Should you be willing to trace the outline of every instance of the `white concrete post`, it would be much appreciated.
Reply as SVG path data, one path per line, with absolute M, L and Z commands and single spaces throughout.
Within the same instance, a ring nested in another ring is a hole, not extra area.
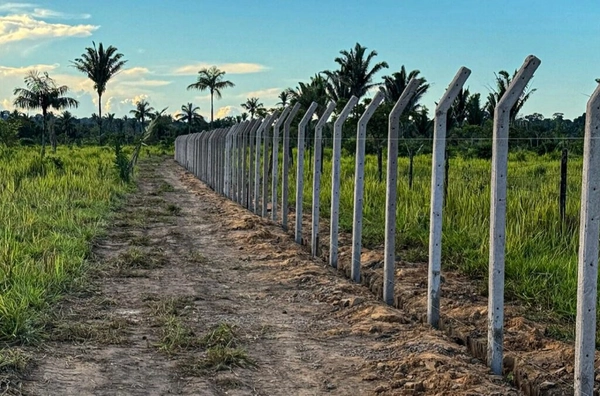
M 281 205 L 282 211 L 282 227 L 286 232 L 288 229 L 289 203 L 288 205 L 289 183 L 289 135 L 291 124 L 300 109 L 300 104 L 297 102 L 292 108 L 284 124 L 283 141 L 282 182 L 282 201 Z
M 314 143 L 313 180 L 312 214 L 312 219 L 311 224 L 312 228 L 311 237 L 311 256 L 317 257 L 319 240 L 318 236 L 319 228 L 320 189 L 321 185 L 321 177 L 322 133 L 323 128 L 334 110 L 336 106 L 336 102 L 330 101 L 324 113 L 320 118 L 315 128 Z
M 503 351 L 504 290 L 505 266 L 506 191 L 507 184 L 506 179 L 507 172 L 510 112 L 540 64 L 540 60 L 533 56 L 529 56 L 508 87 L 506 92 L 499 101 L 494 112 L 492 165 L 491 192 L 489 271 L 488 324 L 488 341 L 487 352 L 488 364 L 495 375 L 502 375 Z
M 254 213 L 258 215 L 262 206 L 259 205 L 260 199 L 260 190 L 261 180 L 260 176 L 261 160 L 262 132 L 266 129 L 272 124 L 275 115 L 273 114 L 267 116 L 265 120 L 261 125 L 257 131 L 255 143 L 255 164 L 254 191 Z
M 225 148 L 224 153 L 225 157 L 224 170 L 225 174 L 224 179 L 224 194 L 231 200 L 231 162 L 232 140 L 232 136 L 236 129 L 238 128 L 239 124 L 234 124 L 228 131 L 225 138 Z
M 264 128 L 263 133 L 263 139 L 264 143 L 263 150 L 263 168 L 262 191 L 262 217 L 267 217 L 267 209 L 269 196 L 268 195 L 269 166 L 269 156 L 271 139 L 269 135 L 269 131 L 273 122 L 277 119 L 278 111 L 274 111 L 273 118 L 271 123 Z
M 248 158 L 247 154 L 248 144 L 248 137 L 253 128 L 257 125 L 258 120 L 254 119 L 250 123 L 241 136 L 241 143 L 242 159 L 241 170 L 242 168 L 241 177 L 241 197 L 240 204 L 245 207 L 247 206 L 247 184 Z
M 295 232 L 295 242 L 302 245 L 302 219 L 303 193 L 304 179 L 303 181 L 304 173 L 304 146 L 306 127 L 312 117 L 318 106 L 317 102 L 312 102 L 310 106 L 300 122 L 298 127 L 297 156 L 296 200 L 295 205 L 296 209 Z
M 398 100 L 391 111 L 388 118 L 388 141 L 386 187 L 385 237 L 384 252 L 384 258 L 383 299 L 388 305 L 393 305 L 395 278 L 395 247 L 396 225 L 397 178 L 398 144 L 400 121 L 401 116 L 413 97 L 421 81 L 420 79 L 413 77 L 408 83 Z
M 338 258 L 338 240 L 339 218 L 340 187 L 341 159 L 341 151 L 342 129 L 344 123 L 359 100 L 356 96 L 352 96 L 341 112 L 334 124 L 333 142 L 332 163 L 331 202 L 330 217 L 330 240 L 329 263 L 332 267 L 337 268 Z
M 600 84 L 587 103 L 585 130 L 580 225 L 578 272 L 577 309 L 575 351 L 574 387 L 576 396 L 593 395 L 594 389 L 595 371 L 594 367 L 595 357 L 597 295 L 598 258 L 600 215 L 600 178 L 598 172 L 600 168 Z
M 256 183 L 255 176 L 257 173 L 257 161 L 260 161 L 255 155 L 259 155 L 258 148 L 256 144 L 263 129 L 267 120 L 260 118 L 256 129 L 251 133 L 250 140 L 250 160 L 249 191 L 249 210 L 256 213 L 256 202 L 255 187 Z
M 254 150 L 254 142 L 256 130 L 259 128 L 262 122 L 262 118 L 257 118 L 255 121 L 247 135 L 248 147 L 248 152 L 246 156 L 248 164 L 245 171 L 245 178 L 246 180 L 244 186 L 244 201 L 243 205 L 251 211 L 251 196 L 253 185 L 253 170 L 254 164 L 253 160 Z
M 354 282 L 359 283 L 360 281 L 362 238 L 363 197 L 364 193 L 364 173 L 365 145 L 367 124 L 370 119 L 385 96 L 382 91 L 378 91 L 367 107 L 364 113 L 359 120 L 357 128 L 356 158 L 355 165 L 354 205 L 353 220 L 352 255 L 352 264 L 351 277 Z
M 255 120 L 245 121 L 244 127 L 237 137 L 238 142 L 237 161 L 237 197 L 236 202 L 241 205 L 243 200 L 243 162 L 244 150 L 243 143 L 244 137 L 246 133 L 251 127 L 254 121 Z
M 470 75 L 471 71 L 465 67 L 461 67 L 448 87 L 436 108 L 434 124 L 433 150 L 432 167 L 430 206 L 429 264 L 428 275 L 428 288 L 427 319 L 429 324 L 435 328 L 439 328 L 440 308 L 440 287 L 441 265 L 443 209 L 446 140 L 447 114 L 452 104 Z
M 272 209 L 271 210 L 271 217 L 274 222 L 276 222 L 278 217 L 277 214 L 278 183 L 279 183 L 278 177 L 279 167 L 278 161 L 279 153 L 279 131 L 281 126 L 287 117 L 291 109 L 290 107 L 286 107 L 283 111 L 281 115 L 275 123 L 273 129 L 273 138 L 272 161 L 272 175 L 271 198 Z

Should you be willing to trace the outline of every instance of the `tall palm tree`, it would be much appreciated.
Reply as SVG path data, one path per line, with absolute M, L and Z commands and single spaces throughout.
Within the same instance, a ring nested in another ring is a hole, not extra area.
M 226 72 L 219 69 L 215 66 L 213 66 L 207 69 L 205 67 L 198 72 L 197 82 L 189 85 L 186 89 L 197 89 L 201 91 L 209 90 L 211 98 L 211 127 L 214 120 L 214 108 L 213 103 L 215 94 L 218 99 L 222 98 L 221 90 L 229 87 L 233 87 L 236 85 L 228 80 L 223 80 L 224 76 Z
M 379 62 L 371 66 L 371 63 L 377 55 L 376 51 L 371 51 L 367 54 L 367 47 L 364 47 L 357 42 L 354 48 L 349 51 L 344 50 L 340 51 L 341 57 L 337 57 L 334 61 L 339 64 L 340 68 L 338 72 L 325 70 L 323 73 L 331 82 L 337 81 L 338 84 L 346 85 L 347 89 L 343 93 L 344 97 L 339 99 L 348 99 L 353 95 L 360 99 L 372 88 L 381 84 L 373 82 L 373 76 L 388 66 L 387 62 Z
M 78 58 L 71 62 L 74 67 L 81 72 L 87 75 L 88 78 L 93 81 L 95 89 L 98 95 L 98 114 L 100 121 L 102 116 L 102 96 L 106 89 L 106 86 L 109 80 L 122 69 L 127 61 L 122 59 L 124 54 L 118 52 L 117 48 L 110 46 L 105 49 L 101 42 L 97 49 L 94 41 L 92 47 L 86 47 L 85 52 Z
M 390 76 L 386 76 L 382 77 L 384 81 L 384 86 L 385 100 L 391 103 L 396 103 L 406 88 L 409 81 L 413 78 L 417 78 L 421 71 L 417 70 L 413 70 L 407 74 L 406 67 L 402 64 L 400 71 L 394 73 Z M 419 110 L 419 102 L 423 96 L 428 90 L 430 86 L 427 82 L 425 78 L 421 77 L 418 87 L 405 112 L 407 114 L 413 113 Z
M 145 125 L 145 120 L 149 118 L 154 110 L 146 100 L 142 100 L 136 103 L 136 109 L 130 110 L 130 113 L 134 115 L 135 119 L 139 121 L 141 126 L 141 132 L 143 133 Z
M 250 113 L 251 119 L 253 119 L 256 113 L 260 112 L 260 109 L 264 109 L 264 107 L 263 103 L 259 102 L 259 98 L 255 97 L 251 97 L 253 98 L 248 98 L 246 102 L 241 104 L 241 107 L 245 109 Z
M 50 78 L 47 72 L 41 74 L 37 71 L 31 71 L 24 79 L 26 88 L 16 88 L 13 93 L 16 97 L 13 103 L 15 107 L 32 110 L 37 109 L 41 109 L 42 113 L 42 146 L 41 155 L 45 156 L 45 138 L 47 127 L 48 108 L 53 108 L 57 110 L 73 107 L 78 107 L 79 102 L 74 98 L 63 96 L 68 92 L 69 88 L 65 85 L 61 86 L 57 86 L 54 80 Z
M 188 126 L 188 134 L 191 133 L 191 129 L 193 124 L 199 123 L 205 119 L 198 112 L 200 109 L 200 107 L 194 106 L 191 102 L 181 106 L 181 113 L 176 114 L 176 119 L 182 121 L 186 121 Z
M 505 70 L 501 70 L 498 74 L 495 75 L 496 89 L 488 94 L 487 102 L 485 108 L 491 117 L 493 117 L 496 106 L 508 88 L 513 78 L 517 75 L 517 70 L 515 70 L 512 76 Z M 511 109 L 510 114 L 510 121 L 514 121 L 525 103 L 536 90 L 537 89 L 529 89 L 527 85 L 519 98 Z

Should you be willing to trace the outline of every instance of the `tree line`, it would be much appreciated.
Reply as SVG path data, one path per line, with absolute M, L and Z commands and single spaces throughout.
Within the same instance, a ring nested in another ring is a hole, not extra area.
M 199 71 L 195 82 L 187 86 L 188 90 L 208 91 L 210 95 L 210 121 L 205 120 L 199 113 L 200 108 L 192 103 L 185 103 L 174 117 L 166 113 L 167 108 L 157 111 L 145 100 L 138 101 L 129 116 L 118 118 L 112 113 L 102 115 L 102 97 L 110 80 L 123 69 L 127 62 L 115 47 L 94 44 L 70 64 L 90 79 L 98 96 L 98 112 L 87 118 L 76 119 L 68 109 L 78 107 L 78 101 L 68 96 L 69 87 L 59 85 L 46 73 L 32 71 L 24 79 L 25 87 L 14 89 L 14 107 L 24 110 L 40 110 L 41 114 L 29 116 L 17 110 L 0 112 L 0 144 L 41 144 L 43 153 L 48 139 L 54 151 L 57 144 L 104 144 L 115 139 L 125 144 L 134 142 L 142 134 L 150 120 L 155 122 L 150 142 L 171 144 L 177 135 L 231 125 L 249 118 L 262 117 L 278 108 L 299 103 L 305 111 L 313 101 L 318 104 L 317 115 L 322 115 L 329 100 L 336 100 L 338 113 L 352 96 L 358 97 L 360 102 L 347 122 L 354 125 L 371 99 L 368 94 L 375 89 L 382 89 L 386 101 L 376 110 L 368 126 L 367 152 L 377 154 L 380 164 L 387 141 L 387 116 L 412 77 L 418 79 L 419 85 L 401 120 L 402 141 L 399 146 L 401 155 L 412 156 L 430 151 L 433 131 L 433 113 L 420 102 L 431 86 L 419 70 L 409 70 L 403 65 L 398 70 L 376 80 L 376 76 L 390 67 L 386 61 L 376 61 L 378 53 L 358 43 L 349 50 L 342 50 L 335 59 L 337 69 L 320 71 L 306 81 L 282 91 L 275 108 L 266 109 L 258 97 L 248 98 L 241 106 L 245 111 L 238 116 L 214 120 L 214 99 L 221 99 L 224 89 L 234 87 L 234 82 L 225 79 L 225 72 L 214 66 Z M 461 91 L 448 114 L 448 152 L 488 159 L 491 155 L 492 121 L 494 108 L 515 75 L 501 69 L 494 77 L 490 91 L 485 97 L 466 88 Z M 543 154 L 567 147 L 581 152 L 585 114 L 572 120 L 565 119 L 562 113 L 555 113 L 549 119 L 540 114 L 520 115 L 523 106 L 536 90 L 528 87 L 511 110 L 511 149 L 530 150 Z M 349 152 L 353 152 L 355 144 L 353 128 L 344 128 L 343 147 Z M 324 139 L 331 139 L 331 130 L 325 130 Z M 53 110 L 63 112 L 54 115 Z

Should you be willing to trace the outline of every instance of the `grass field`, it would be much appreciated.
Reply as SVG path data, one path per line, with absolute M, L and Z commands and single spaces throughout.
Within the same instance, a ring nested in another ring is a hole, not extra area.
M 558 156 L 540 156 L 522 153 L 512 154 L 509 162 L 508 185 L 506 270 L 506 292 L 509 297 L 515 297 L 543 311 L 548 310 L 567 320 L 575 317 L 576 309 L 577 259 L 582 160 L 570 159 L 568 177 L 567 215 L 564 225 L 560 220 L 558 202 L 559 197 L 560 161 Z M 455 268 L 480 280 L 487 279 L 489 233 L 491 164 L 489 160 L 451 158 L 450 162 L 448 194 L 444 211 L 443 240 L 443 269 Z M 408 158 L 399 158 L 397 221 L 397 249 L 402 259 L 427 262 L 429 230 L 429 215 L 431 155 L 415 156 L 414 169 L 414 184 L 411 191 L 408 185 Z M 382 184 L 378 182 L 376 157 L 369 155 L 366 161 L 365 182 L 363 245 L 368 246 L 382 246 L 384 238 L 385 200 L 385 173 Z M 353 207 L 354 171 L 354 158 L 347 155 L 342 160 L 340 219 L 340 231 L 351 232 Z M 324 157 L 321 197 L 321 217 L 329 218 L 331 182 L 331 151 L 327 150 Z M 312 166 L 307 161 L 305 176 L 304 203 L 305 211 L 309 213 L 312 200 Z M 291 181 L 291 189 L 295 190 L 295 181 Z M 294 201 L 295 191 L 289 197 Z M 482 287 L 487 287 L 487 282 L 482 282 Z
M 43 316 L 49 306 L 80 272 L 90 252 L 92 240 L 101 233 L 110 211 L 130 187 L 120 182 L 114 164 L 114 150 L 106 147 L 73 148 L 61 147 L 56 154 L 40 159 L 39 150 L 35 148 L 0 149 L 0 342 L 21 343 L 35 340 L 40 337 Z

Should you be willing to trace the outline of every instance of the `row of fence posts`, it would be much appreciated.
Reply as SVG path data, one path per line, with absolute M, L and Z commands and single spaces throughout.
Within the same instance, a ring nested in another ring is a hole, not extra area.
M 216 191 L 263 217 L 267 217 L 269 201 L 271 205 L 271 221 L 280 221 L 283 228 L 288 229 L 288 202 L 290 154 L 289 145 L 291 124 L 299 112 L 301 105 L 297 104 L 264 117 L 242 122 L 233 126 L 177 137 L 175 144 L 175 160 Z M 598 247 L 600 218 L 600 177 L 596 174 L 600 168 L 600 86 L 588 101 L 585 131 L 583 183 L 582 187 L 575 360 L 575 394 L 587 396 L 593 394 L 596 321 Z M 495 108 L 494 114 L 491 183 L 489 276 L 488 321 L 488 365 L 495 374 L 502 375 L 504 304 L 506 201 L 510 110 L 521 95 L 540 64 L 540 59 L 529 55 Z M 447 112 L 470 75 L 470 70 L 462 66 L 457 73 L 436 107 L 434 123 L 431 187 L 427 322 L 438 329 L 440 321 L 440 285 L 445 174 L 446 164 L 446 128 Z M 413 77 L 389 115 L 386 197 L 383 298 L 388 305 L 394 301 L 397 183 L 397 164 L 400 117 L 416 91 L 419 82 Z M 351 277 L 355 283 L 361 280 L 360 268 L 366 128 L 369 120 L 383 99 L 383 93 L 378 91 L 358 121 L 355 171 Z M 342 126 L 359 100 L 352 96 L 334 122 L 333 135 L 329 264 L 337 269 L 339 220 Z M 336 103 L 331 101 L 318 120 L 314 131 L 313 194 L 312 207 L 311 254 L 317 256 L 319 243 L 319 201 L 321 172 L 322 130 L 336 107 Z M 297 137 L 295 237 L 296 243 L 302 243 L 304 153 L 307 124 L 315 117 L 317 103 L 313 102 L 299 121 Z M 284 126 L 282 140 L 281 211 L 278 206 L 280 128 Z M 269 171 L 271 175 L 270 195 L 268 189 Z

